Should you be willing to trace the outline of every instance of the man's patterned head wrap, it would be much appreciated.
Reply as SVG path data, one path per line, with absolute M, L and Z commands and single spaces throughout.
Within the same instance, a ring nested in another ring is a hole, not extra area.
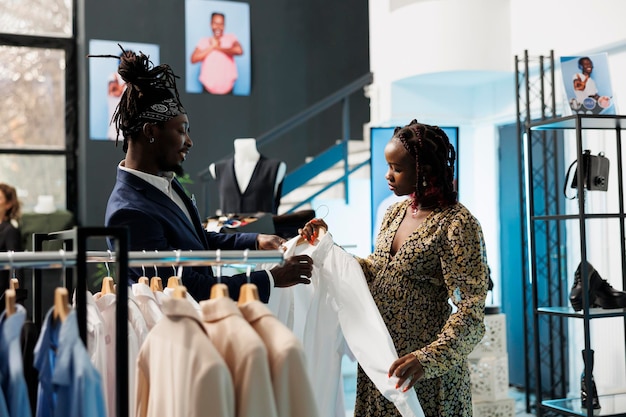
M 122 52 L 121 56 L 109 55 L 88 55 L 88 57 L 102 57 L 120 59 L 118 72 L 127 85 L 122 95 L 111 122 L 115 124 L 117 131 L 122 133 L 124 140 L 123 148 L 126 153 L 128 145 L 128 140 L 136 137 L 146 123 L 163 123 L 181 114 L 187 114 L 181 103 L 176 85 L 176 76 L 169 65 L 165 64 L 154 66 L 145 54 L 125 50 L 120 46 Z

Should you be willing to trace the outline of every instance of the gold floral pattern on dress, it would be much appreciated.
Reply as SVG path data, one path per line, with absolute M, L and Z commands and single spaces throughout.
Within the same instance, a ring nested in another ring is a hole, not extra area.
M 460 203 L 434 210 L 405 241 L 394 256 L 390 255 L 392 242 L 410 203 L 410 199 L 395 204 L 386 211 L 376 243 L 376 249 L 368 258 L 359 260 L 365 274 L 370 290 L 393 340 L 399 357 L 413 352 L 425 369 L 425 376 L 414 386 L 426 417 L 463 417 L 472 415 L 470 375 L 467 363 L 467 356 L 484 335 L 484 310 L 488 281 L 488 269 L 483 234 L 478 220 Z M 355 411 L 356 417 L 379 417 L 400 416 L 393 403 L 384 398 L 359 366 L 357 381 L 357 396 Z

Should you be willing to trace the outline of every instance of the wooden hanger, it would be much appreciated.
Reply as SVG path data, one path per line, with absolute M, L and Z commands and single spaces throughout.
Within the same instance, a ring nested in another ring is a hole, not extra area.
M 101 290 L 101 294 L 114 294 L 116 293 L 115 288 L 115 286 L 113 278 L 109 276 L 103 278 Z
M 228 298 L 229 296 L 228 286 L 226 284 L 220 283 L 215 283 L 211 288 L 210 299 L 224 298 Z
M 259 299 L 258 289 L 256 285 L 252 283 L 244 283 L 240 288 L 240 292 L 238 300 L 238 305 L 240 306 L 247 303 L 251 301 L 258 301 Z
M 240 291 L 238 301 L 238 305 L 240 306 L 252 301 L 258 301 L 260 298 L 258 293 L 258 289 L 256 285 L 250 282 L 250 278 L 252 269 L 252 265 L 248 265 L 246 272 L 247 282 L 240 287 Z M 248 256 L 248 251 L 246 250 L 244 254 L 244 263 L 247 262 Z
M 167 283 L 167 288 L 172 288 L 174 289 L 182 285 L 182 281 L 181 278 L 175 275 L 174 276 L 170 276 Z
M 142 264 L 142 274 L 138 279 L 138 283 L 140 283 L 145 284 L 149 286 L 150 284 L 149 279 L 145 274 L 145 268 Z
M 173 298 L 178 299 L 186 299 L 187 295 L 187 291 L 186 287 L 182 285 L 178 285 L 178 286 L 174 288 L 172 295 Z
M 221 250 L 217 248 L 216 253 L 216 263 L 217 261 L 216 270 L 216 276 L 219 281 L 211 286 L 210 299 L 227 298 L 229 297 L 229 293 L 227 285 L 220 282 L 221 277 L 222 273 L 222 264 L 220 263 L 221 259 Z
M 11 278 L 9 286 L 9 290 L 10 289 L 14 290 L 19 289 L 19 280 L 16 278 Z
M 16 312 L 16 293 L 14 289 L 7 289 L 4 294 L 5 300 L 5 311 L 6 317 L 8 317 L 12 315 Z
M 57 320 L 65 321 L 70 312 L 69 297 L 67 289 L 63 287 L 59 287 L 55 289 L 54 297 L 53 318 Z
M 182 278 L 181 280 L 182 272 L 182 266 L 178 266 L 178 272 L 177 274 L 176 269 L 175 265 L 171 265 L 174 270 L 174 275 L 170 276 L 167 283 L 167 288 L 173 288 L 173 289 L 179 286 L 182 286 Z M 176 256 L 176 264 L 178 264 L 180 259 L 180 252 L 178 249 L 176 252 L 175 250 Z
M 161 278 L 157 276 L 153 276 L 150 281 L 150 289 L 154 292 L 161 292 L 163 291 L 163 287 Z

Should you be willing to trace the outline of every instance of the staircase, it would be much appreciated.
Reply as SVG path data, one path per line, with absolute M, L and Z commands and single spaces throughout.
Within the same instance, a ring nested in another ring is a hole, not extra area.
M 303 184 L 292 189 L 285 187 L 277 214 L 283 214 L 306 209 L 316 209 L 311 204 L 314 199 L 342 199 L 347 200 L 346 188 L 350 179 L 362 178 L 369 179 L 370 175 L 369 163 L 370 159 L 370 146 L 369 141 L 361 140 L 347 140 L 347 168 L 344 160 L 335 163 L 327 169 L 323 170 Z M 310 157 L 302 168 L 306 169 L 308 164 L 314 164 L 314 158 Z M 337 147 L 343 141 L 337 140 Z
M 368 166 L 370 158 L 369 153 L 369 141 L 350 140 L 350 112 L 349 99 L 351 95 L 361 91 L 373 82 L 373 73 L 368 73 L 316 103 L 265 133 L 257 137 L 257 147 L 272 141 L 285 133 L 307 121 L 336 104 L 341 103 L 342 137 L 336 144 L 321 154 L 307 160 L 305 164 L 290 172 L 285 178 L 283 184 L 283 192 L 278 214 L 284 214 L 303 209 L 310 209 L 312 200 L 321 196 L 343 195 L 347 204 L 349 203 L 347 190 L 350 176 L 356 175 L 369 177 L 369 170 L 361 169 Z

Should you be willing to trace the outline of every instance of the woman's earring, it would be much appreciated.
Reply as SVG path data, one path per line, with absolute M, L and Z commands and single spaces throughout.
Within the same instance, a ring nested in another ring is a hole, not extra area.
M 155 138 L 153 137 L 151 137 L 149 141 L 150 144 L 151 142 L 151 144 L 155 142 Z
M 427 183 L 425 177 L 423 177 L 422 182 L 422 186 L 426 187 L 427 185 Z

